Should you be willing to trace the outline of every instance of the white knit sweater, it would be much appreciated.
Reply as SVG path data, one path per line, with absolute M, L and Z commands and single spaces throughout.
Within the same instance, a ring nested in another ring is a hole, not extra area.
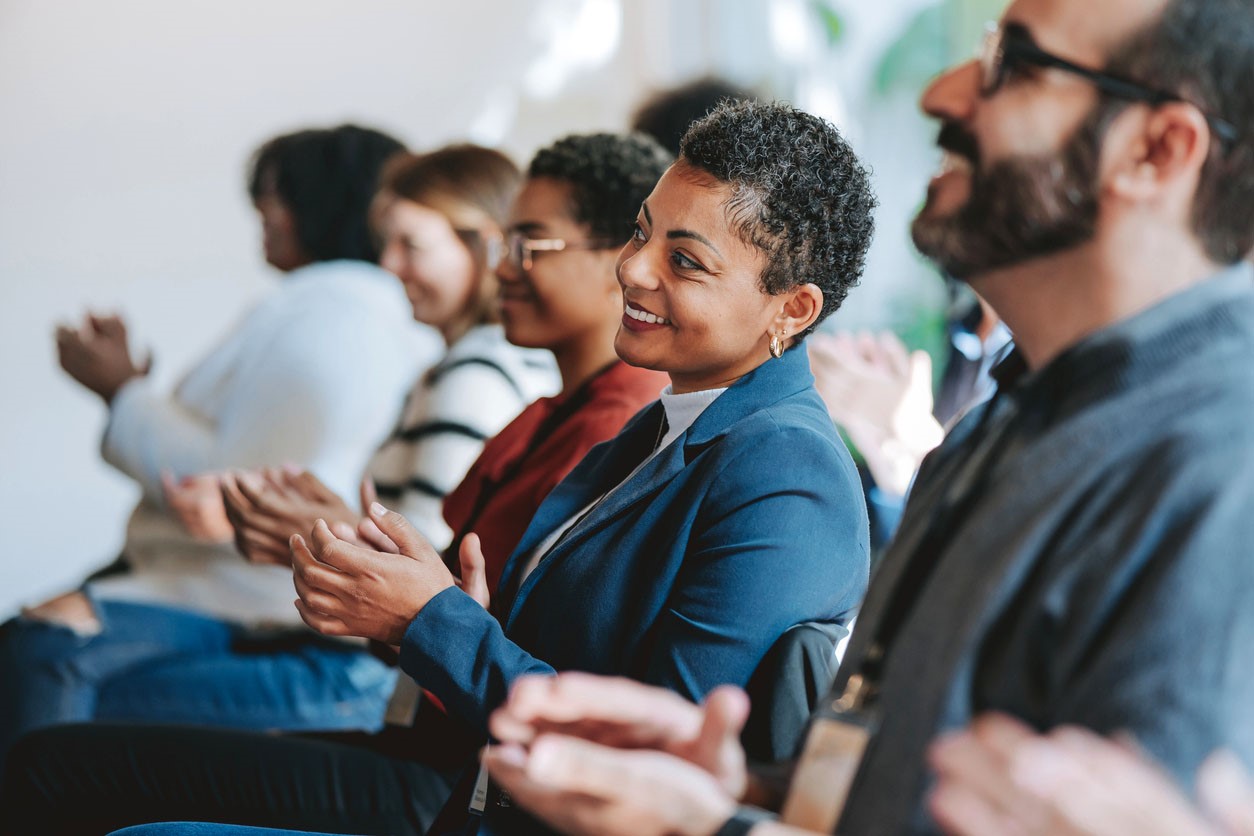
M 432 330 L 412 322 L 410 307 L 396 278 L 374 265 L 347 260 L 314 264 L 285 276 L 276 292 L 250 312 L 230 335 L 185 377 L 173 393 L 163 393 L 142 377 L 125 385 L 113 401 L 102 447 L 105 459 L 141 484 L 144 495 L 129 522 L 124 553 L 133 571 L 90 584 L 94 596 L 174 605 L 247 625 L 297 625 L 290 569 L 249 565 L 231 546 L 195 542 L 162 508 L 160 473 L 164 467 L 181 476 L 231 468 L 293 463 L 309 468 L 340 495 L 354 498 L 366 461 L 393 421 L 408 385 L 439 356 L 440 340 Z

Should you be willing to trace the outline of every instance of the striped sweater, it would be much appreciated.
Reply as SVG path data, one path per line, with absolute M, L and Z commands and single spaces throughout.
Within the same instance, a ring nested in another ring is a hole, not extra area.
M 453 536 L 442 516 L 443 497 L 460 483 L 483 449 L 484 443 L 509 423 L 532 401 L 558 392 L 561 383 L 552 355 L 547 351 L 519 348 L 508 342 L 500 325 L 481 325 L 470 330 L 450 348 L 443 359 L 419 379 L 409 395 L 396 428 L 372 458 L 367 471 L 375 482 L 381 502 L 406 516 L 438 550 L 446 547 Z

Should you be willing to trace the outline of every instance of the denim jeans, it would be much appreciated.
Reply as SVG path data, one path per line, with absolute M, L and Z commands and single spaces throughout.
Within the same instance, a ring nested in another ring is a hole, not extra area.
M 22 734 L 40 727 L 93 720 L 206 725 L 248 730 L 377 730 L 397 674 L 363 650 L 304 633 L 261 639 L 228 622 L 169 607 L 99 600 L 94 604 L 103 630 L 88 637 L 60 625 L 18 617 L 0 627 L 0 768 L 12 743 Z

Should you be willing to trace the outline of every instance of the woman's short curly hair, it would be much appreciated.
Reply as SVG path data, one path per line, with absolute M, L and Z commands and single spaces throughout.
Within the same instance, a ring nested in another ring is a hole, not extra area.
M 727 208 L 732 224 L 743 240 L 759 249 L 768 257 L 761 281 L 766 292 L 774 295 L 809 282 L 819 286 L 825 298 L 821 314 L 810 328 L 795 337 L 802 338 L 839 307 L 861 276 L 874 229 L 873 212 L 876 202 L 868 173 L 845 140 L 831 123 L 782 103 L 743 102 L 724 103 L 689 128 L 681 143 L 680 161 L 732 187 Z
M 631 235 L 633 223 L 641 205 L 672 161 L 670 155 L 652 138 L 639 134 L 598 133 L 567 136 L 538 151 L 530 164 L 527 174 L 529 178 L 550 178 L 570 184 L 572 197 L 571 215 L 576 221 L 587 224 L 593 236 L 625 243 Z

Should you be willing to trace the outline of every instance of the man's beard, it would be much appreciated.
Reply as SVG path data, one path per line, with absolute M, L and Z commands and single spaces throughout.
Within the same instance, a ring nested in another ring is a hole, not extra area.
M 1097 178 L 1101 138 L 1109 121 L 1110 111 L 1098 104 L 1061 151 L 1048 157 L 1016 157 L 982 169 L 974 138 L 952 123 L 943 129 L 940 144 L 953 150 L 964 148 L 974 160 L 969 197 L 959 209 L 943 217 L 928 217 L 926 206 L 911 226 L 916 248 L 949 275 L 964 279 L 1074 247 L 1093 238 L 1097 224 L 1099 188 Z

